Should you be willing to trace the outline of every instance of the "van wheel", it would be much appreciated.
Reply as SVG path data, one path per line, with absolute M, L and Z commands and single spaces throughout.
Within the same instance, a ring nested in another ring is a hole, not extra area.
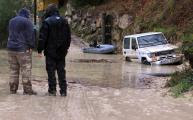
M 142 64 L 149 65 L 150 65 L 150 61 L 149 63 L 146 58 L 142 58 Z
M 125 60 L 129 62 L 131 62 L 131 59 L 129 57 L 125 57 Z

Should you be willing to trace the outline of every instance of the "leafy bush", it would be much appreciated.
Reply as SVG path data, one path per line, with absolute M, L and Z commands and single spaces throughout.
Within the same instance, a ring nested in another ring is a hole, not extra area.
M 72 5 L 77 8 L 89 5 L 94 6 L 94 5 L 98 5 L 104 2 L 106 0 L 71 0 Z
M 173 27 L 155 27 L 153 31 L 158 31 L 162 32 L 168 37 L 174 36 L 176 32 L 177 28 L 175 26 Z
M 193 54 L 193 34 L 185 34 L 181 36 L 181 40 L 183 41 L 183 52 L 189 54 L 187 53 L 192 54 Z
M 190 69 L 185 69 L 185 70 L 180 72 L 176 72 L 172 75 L 170 80 L 168 81 L 166 86 L 169 87 L 171 87 L 170 91 L 171 90 L 173 96 L 176 97 L 180 96 L 181 94 L 190 90 L 192 90 L 193 86 L 193 71 Z
M 181 38 L 183 42 L 182 48 L 182 52 L 184 53 L 186 59 L 189 60 L 190 65 L 193 69 L 193 34 L 185 33 L 187 34 L 182 35 Z

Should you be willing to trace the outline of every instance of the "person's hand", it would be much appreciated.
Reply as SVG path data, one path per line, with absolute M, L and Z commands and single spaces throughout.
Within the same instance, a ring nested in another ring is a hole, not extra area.
M 42 53 L 38 53 L 38 57 L 41 58 L 43 56 Z
M 30 49 L 25 52 L 29 53 L 32 53 L 32 49 Z

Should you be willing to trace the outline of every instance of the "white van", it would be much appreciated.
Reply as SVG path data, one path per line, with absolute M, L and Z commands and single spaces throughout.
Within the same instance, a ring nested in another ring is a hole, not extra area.
M 179 54 L 176 53 L 177 46 L 172 45 L 167 42 L 166 38 L 162 32 L 148 32 L 150 33 L 145 33 L 130 35 L 124 37 L 123 42 L 123 54 L 126 60 L 137 59 L 142 63 L 145 64 L 178 64 L 182 63 L 183 57 L 183 55 Z

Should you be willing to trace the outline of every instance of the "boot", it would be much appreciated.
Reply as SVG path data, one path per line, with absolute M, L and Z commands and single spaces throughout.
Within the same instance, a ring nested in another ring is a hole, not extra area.
M 36 92 L 32 90 L 30 91 L 26 91 L 28 92 L 24 91 L 23 94 L 26 95 L 37 95 L 37 92 Z
M 26 95 L 37 95 L 37 93 L 36 92 L 32 90 L 32 86 L 31 83 L 26 83 L 28 84 L 23 84 L 23 90 L 24 90 L 23 94 Z
M 57 91 L 55 85 L 53 86 L 54 85 L 51 86 L 50 84 L 48 91 L 48 95 L 51 96 L 56 96 Z
M 52 96 L 56 96 L 56 91 L 50 91 L 45 95 Z
M 62 97 L 66 97 L 67 95 L 67 89 L 63 90 L 60 90 L 60 94 Z
M 10 94 L 16 94 L 17 93 L 18 85 L 14 83 L 9 83 L 10 87 Z
M 67 96 L 67 84 L 63 85 L 60 85 L 60 95 L 63 97 Z
M 67 91 L 60 93 L 61 95 L 61 97 L 66 97 L 67 95 Z

